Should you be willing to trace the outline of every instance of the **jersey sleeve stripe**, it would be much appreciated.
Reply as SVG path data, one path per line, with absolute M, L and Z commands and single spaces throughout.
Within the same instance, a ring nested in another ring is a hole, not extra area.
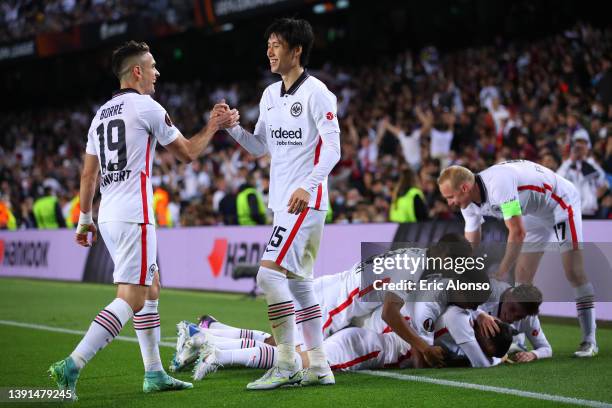
M 318 164 L 319 160 L 322 143 L 322 138 L 319 136 L 318 142 L 315 151 L 314 163 L 315 167 Z M 322 184 L 319 184 L 317 188 L 317 193 L 315 205 L 314 209 L 318 210 L 320 209 L 320 205 L 322 196 Z
M 328 328 L 332 324 L 334 316 L 340 313 L 349 306 L 353 302 L 353 298 L 359 294 L 359 286 L 349 293 L 349 294 L 346 300 L 341 304 L 337 307 L 329 311 L 327 320 L 322 327 L 323 331 Z

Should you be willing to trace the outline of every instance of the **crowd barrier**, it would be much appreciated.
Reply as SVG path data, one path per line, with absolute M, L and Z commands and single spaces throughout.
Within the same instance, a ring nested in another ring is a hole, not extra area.
M 234 292 L 250 292 L 255 284 L 252 279 L 233 280 L 232 275 L 233 268 L 239 263 L 256 264 L 263 254 L 271 232 L 271 226 L 241 227 L 216 226 L 168 229 L 158 229 L 158 262 L 163 287 Z M 36 230 L 17 231 L 0 231 L 0 277 L 19 277 L 71 281 L 96 282 L 112 282 L 113 265 L 102 239 L 90 249 L 75 245 L 73 230 L 40 231 Z M 325 229 L 315 267 L 315 277 L 344 271 L 360 260 L 361 242 L 433 242 L 447 231 L 461 232 L 462 224 L 455 222 L 429 222 L 425 223 L 399 225 L 390 223 L 376 224 L 329 225 Z M 608 234 L 612 225 L 609 221 L 583 221 L 585 241 L 612 244 L 612 235 Z M 542 314 L 557 316 L 575 316 L 574 303 L 546 302 L 541 307 Z M 536 282 L 557 282 L 554 290 L 565 291 L 571 295 L 571 289 L 563 277 L 563 273 L 559 259 L 558 276 L 549 277 L 539 273 L 536 277 Z M 502 241 L 506 233 L 503 225 L 487 222 L 483 233 L 486 240 Z M 598 302 L 598 318 L 612 320 L 612 302 Z M 612 265 L 612 251 L 603 254 L 605 261 Z M 554 289 L 547 283 L 539 285 L 544 292 Z M 595 290 L 611 292 L 612 287 L 603 287 L 601 283 Z M 585 262 L 603 262 L 599 260 L 586 259 Z

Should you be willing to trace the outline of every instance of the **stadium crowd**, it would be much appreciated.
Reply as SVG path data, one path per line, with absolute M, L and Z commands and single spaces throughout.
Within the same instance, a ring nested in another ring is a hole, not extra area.
M 379 61 L 375 66 L 350 67 L 327 64 L 316 73 L 337 96 L 342 139 L 342 157 L 329 179 L 332 211 L 327 217 L 331 223 L 354 223 L 457 218 L 437 191 L 436 180 L 441 168 L 457 163 L 478 171 L 500 160 L 527 159 L 561 172 L 576 184 L 582 195 L 584 217 L 612 219 L 612 62 L 612 29 L 601 30 L 581 24 L 559 34 L 530 43 L 497 41 L 494 45 L 443 53 L 430 46 L 417 53 L 409 51 Z M 33 210 L 36 199 L 47 194 L 55 195 L 69 227 L 78 194 L 81 159 L 91 118 L 102 100 L 84 100 L 71 107 L 1 113 L 0 126 L 4 132 L 0 146 L 0 225 L 31 229 L 39 225 Z M 236 224 L 236 195 L 247 186 L 255 187 L 264 201 L 268 190 L 268 158 L 253 159 L 226 134 L 220 131 L 202 158 L 188 166 L 177 162 L 161 148 L 151 177 L 156 188 L 156 213 L 160 226 Z M 221 99 L 240 109 L 242 125 L 252 129 L 258 117 L 258 104 L 262 89 L 277 78 L 265 75 L 258 84 L 240 82 L 213 87 L 199 80 L 193 83 L 170 83 L 160 80 L 155 98 L 167 109 L 178 128 L 187 136 L 200 128 L 213 104 Z M 392 209 L 412 186 L 418 188 L 410 219 L 394 216 Z M 10 209 L 13 221 L 3 214 Z
M 152 19 L 160 19 L 171 25 L 175 24 L 180 19 L 182 24 L 188 19 L 182 18 L 186 2 L 171 0 L 157 0 L 153 1 L 137 0 L 130 1 L 108 0 L 8 0 L 0 2 L 0 42 L 4 42 L 17 40 L 48 32 L 60 32 L 70 27 L 90 23 L 108 21 L 115 21 L 135 14 Z

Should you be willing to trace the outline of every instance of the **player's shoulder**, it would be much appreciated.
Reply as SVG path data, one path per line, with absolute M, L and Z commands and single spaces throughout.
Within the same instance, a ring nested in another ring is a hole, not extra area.
M 281 80 L 274 82 L 267 86 L 264 90 L 262 94 L 262 98 L 269 97 L 274 95 L 278 95 L 280 96 L 282 84 L 282 80 Z
M 325 83 L 313 75 L 309 74 L 304 82 L 303 86 L 306 91 L 311 94 L 320 94 L 329 97 L 336 97 L 329 89 Z

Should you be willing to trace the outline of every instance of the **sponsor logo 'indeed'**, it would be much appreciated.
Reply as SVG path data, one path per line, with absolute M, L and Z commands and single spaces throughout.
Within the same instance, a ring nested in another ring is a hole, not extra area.
M 276 139 L 276 144 L 280 146 L 298 145 L 302 146 L 302 141 L 301 141 L 303 134 L 302 128 L 294 129 L 286 129 L 279 127 L 278 129 L 274 129 L 270 128 L 270 134 L 272 139 Z

